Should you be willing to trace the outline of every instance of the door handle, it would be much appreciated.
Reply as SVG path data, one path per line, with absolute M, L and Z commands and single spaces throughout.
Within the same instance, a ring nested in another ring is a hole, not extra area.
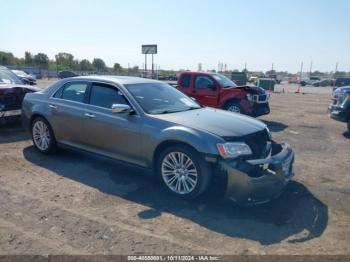
M 86 113 L 83 115 L 90 118 L 94 118 L 95 116 L 95 115 L 90 113 Z
M 53 109 L 57 109 L 58 107 L 58 106 L 51 104 L 48 106 Z

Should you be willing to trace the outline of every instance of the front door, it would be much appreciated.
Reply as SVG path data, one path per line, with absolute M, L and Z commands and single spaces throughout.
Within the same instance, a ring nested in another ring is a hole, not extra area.
M 115 86 L 102 83 L 92 83 L 90 90 L 89 101 L 85 111 L 83 119 L 84 137 L 85 146 L 89 149 L 108 156 L 136 164 L 142 165 L 140 154 L 141 148 L 141 134 L 142 119 L 137 113 L 113 113 L 111 109 L 113 104 L 126 104 L 130 105 L 121 92 Z
M 196 75 L 194 81 L 194 85 L 193 87 L 191 96 L 195 98 L 201 105 L 212 107 L 217 107 L 218 99 L 218 88 L 216 85 L 215 81 L 210 76 L 204 75 Z

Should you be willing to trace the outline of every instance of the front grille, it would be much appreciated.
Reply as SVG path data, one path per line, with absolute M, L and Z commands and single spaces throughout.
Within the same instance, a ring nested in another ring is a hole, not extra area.
M 266 158 L 270 152 L 271 146 L 269 135 L 267 129 L 265 129 L 242 137 L 225 137 L 224 139 L 229 142 L 238 141 L 245 142 L 251 149 L 253 154 L 245 159 L 253 159 Z

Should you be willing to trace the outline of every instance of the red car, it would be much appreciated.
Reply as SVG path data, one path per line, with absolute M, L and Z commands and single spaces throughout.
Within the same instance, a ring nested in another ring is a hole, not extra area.
M 176 87 L 185 94 L 196 99 L 198 103 L 205 106 L 217 108 L 244 114 L 257 117 L 262 115 L 269 114 L 270 110 L 268 101 L 270 96 L 271 95 L 262 88 L 255 86 L 237 86 L 233 81 L 221 74 L 204 72 L 191 72 L 185 71 L 180 74 Z

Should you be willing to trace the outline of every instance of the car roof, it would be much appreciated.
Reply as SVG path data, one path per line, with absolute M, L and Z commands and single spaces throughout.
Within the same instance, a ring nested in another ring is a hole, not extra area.
M 115 82 L 113 83 L 124 85 L 131 84 L 150 83 L 158 83 L 161 81 L 156 80 L 138 77 L 125 76 L 105 75 L 91 75 L 89 76 L 80 76 L 69 78 L 72 79 L 90 80 L 102 81 Z

